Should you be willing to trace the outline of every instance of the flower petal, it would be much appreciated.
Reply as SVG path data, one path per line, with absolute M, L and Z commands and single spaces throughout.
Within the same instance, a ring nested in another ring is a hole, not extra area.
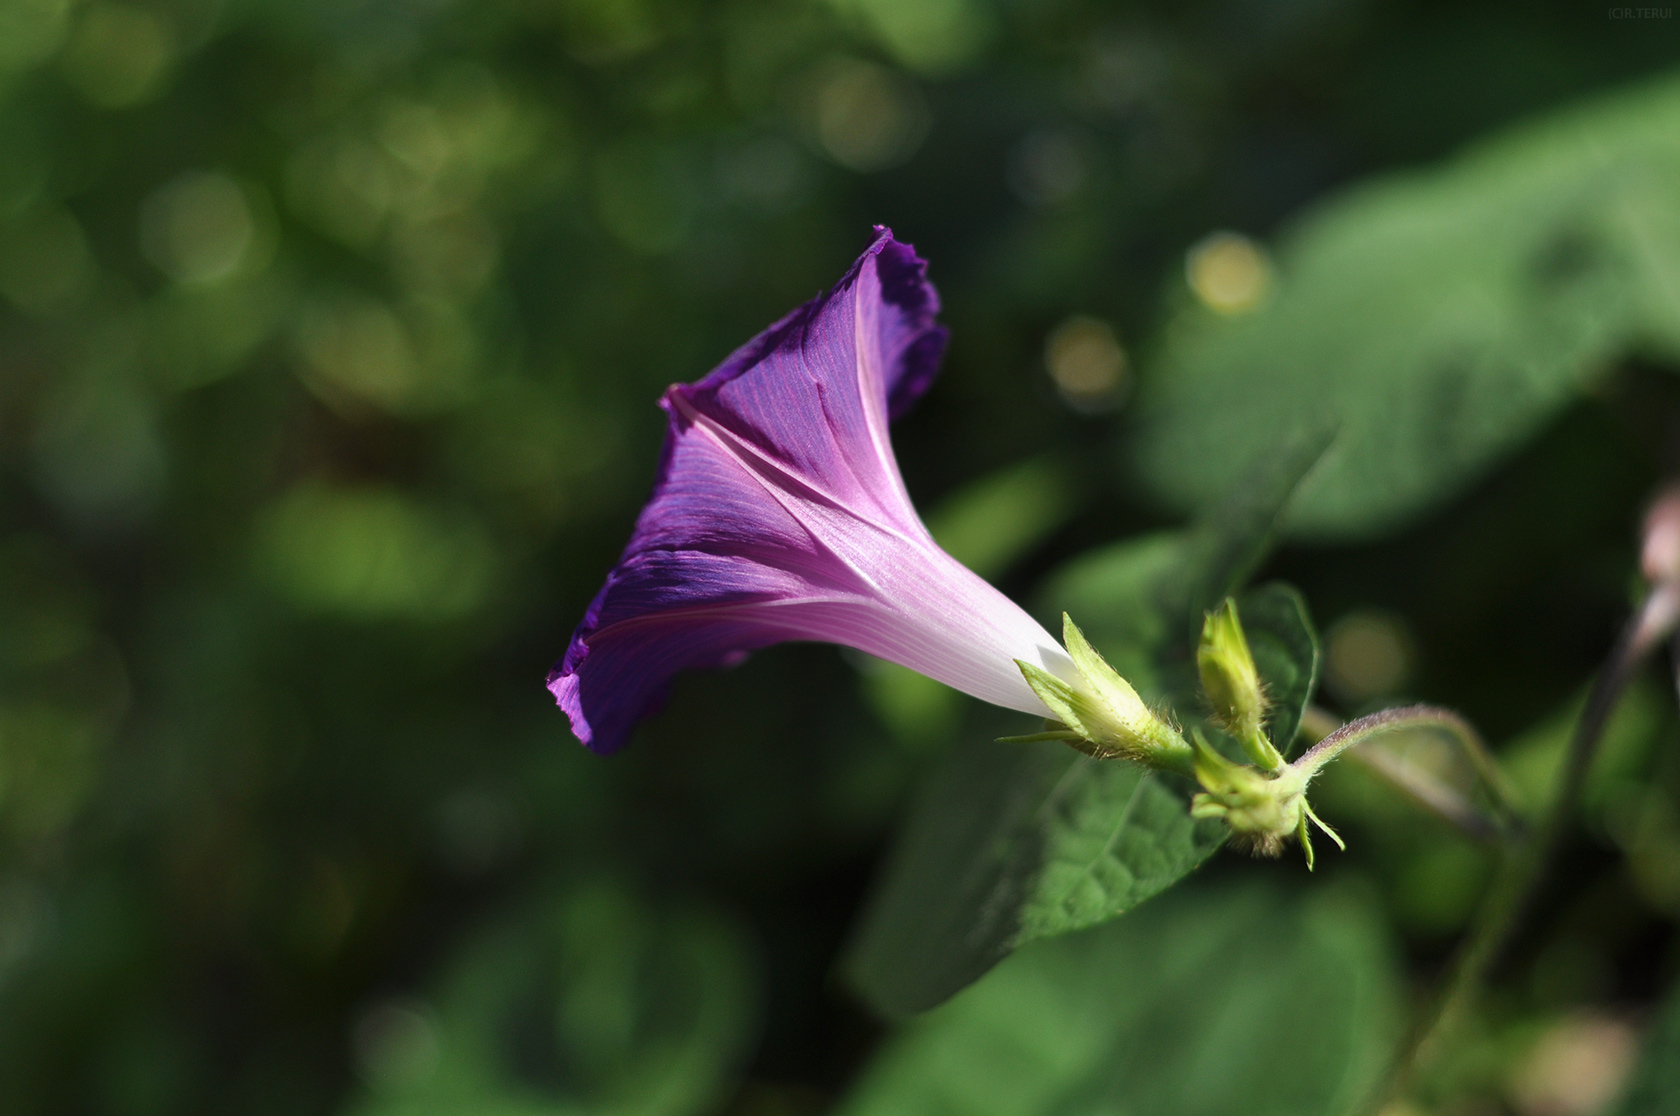
M 1022 710 L 1045 712 L 1012 661 L 1020 657 L 1058 673 L 1072 668 L 1058 644 L 1020 608 L 938 548 L 910 504 L 887 436 L 887 422 L 926 388 L 936 370 L 946 334 L 933 320 L 939 302 L 912 250 L 884 230 L 833 291 L 787 316 L 697 384 L 673 386 L 662 401 L 670 422 L 656 488 L 619 563 L 596 598 L 548 683 L 581 741 L 601 752 L 620 747 L 637 719 L 659 702 L 668 679 L 681 669 L 734 662 L 747 652 L 785 639 L 815 639 L 850 645 L 910 667 L 988 701 Z
M 662 403 L 674 417 L 701 422 L 743 454 L 775 462 L 835 502 L 860 510 L 868 508 L 910 530 L 922 530 L 905 491 L 891 447 L 887 421 L 905 411 L 933 381 L 945 345 L 947 332 L 934 321 L 940 302 L 912 248 L 894 240 L 889 230 L 877 228 L 877 239 L 830 293 L 801 307 L 729 358 L 724 364 L 697 384 L 673 386 Z

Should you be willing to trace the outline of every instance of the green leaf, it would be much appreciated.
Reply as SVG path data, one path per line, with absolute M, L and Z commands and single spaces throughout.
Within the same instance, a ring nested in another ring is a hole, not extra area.
M 1249 646 L 1271 703 L 1265 725 L 1270 740 L 1286 758 L 1291 754 L 1302 716 L 1317 687 L 1321 663 L 1319 641 L 1305 603 L 1297 589 L 1280 583 L 1270 583 L 1242 594 L 1237 603 Z
M 975 743 L 954 750 L 913 811 L 843 962 L 849 981 L 869 1002 L 889 1017 L 921 1011 L 942 1002 L 1022 944 L 1098 924 L 1130 910 L 1184 877 L 1221 846 L 1226 832 L 1220 821 L 1189 818 L 1190 783 L 1122 762 L 1093 760 L 1059 744 Z M 1181 718 L 1197 718 L 1193 648 L 1204 602 L 1224 599 L 1259 561 L 1279 511 L 1326 441 L 1320 432 L 1293 439 L 1256 470 L 1248 483 L 1193 529 L 1146 537 L 1077 561 L 1051 579 L 1048 601 L 1067 606 L 1114 666 L 1150 701 L 1169 701 Z M 1296 695 L 1316 674 L 1316 644 L 1299 639 L 1304 615 L 1289 617 L 1289 590 L 1267 589 L 1254 597 L 1267 657 L 1256 661 L 1286 716 L 1299 717 Z
M 373 1096 L 355 1110 L 359 1116 L 427 1116 L 469 1112 L 486 1116 L 693 1116 L 713 1110 L 744 1060 L 756 1031 L 757 991 L 751 952 L 737 926 L 703 910 L 649 911 L 613 884 L 583 887 L 491 927 L 470 943 L 444 982 L 437 1005 L 431 1064 L 395 1051 L 397 1072 L 368 1082 Z
M 1328 413 L 1341 427 L 1337 443 L 1290 512 L 1291 530 L 1316 537 L 1370 536 L 1393 528 L 1454 494 L 1563 408 L 1620 356 L 1641 350 L 1680 359 L 1680 145 L 1680 81 L 1673 78 L 1553 116 L 1486 142 L 1441 169 L 1380 179 L 1345 192 L 1308 212 L 1280 241 L 1278 288 L 1268 304 L 1248 314 L 1227 317 L 1191 304 L 1169 328 L 1138 400 L 1137 460 L 1154 490 L 1179 507 L 1204 506 L 1228 487 L 1281 426 L 1303 413 Z
M 1188 816 L 1190 785 L 1183 780 L 1147 771 L 1139 766 L 1078 756 L 1045 796 L 1034 819 L 1045 828 L 1035 872 L 1021 906 L 1014 946 L 1096 925 L 1129 910 L 1178 881 L 1225 842 L 1225 828 L 1217 822 L 1197 821 Z
M 1243 886 L 1181 889 L 1127 920 L 1025 949 L 956 999 L 904 1028 L 877 1057 L 839 1110 L 840 1116 L 1065 1116 L 1101 1113 L 1158 1116 L 1335 1116 L 1364 1098 L 1385 1063 L 1401 1016 L 1397 967 L 1380 918 L 1361 894 L 1332 888 L 1314 892 L 1304 901 L 1250 879 Z
M 1135 764 L 1094 760 L 1062 745 L 983 742 L 959 748 L 933 776 L 891 858 L 844 962 L 850 983 L 873 1005 L 889 1017 L 919 1012 L 940 1003 L 1025 942 L 1110 919 L 1176 882 L 1220 845 L 1225 835 L 1220 822 L 1195 822 L 1188 815 L 1188 791 L 1181 781 L 1151 775 Z

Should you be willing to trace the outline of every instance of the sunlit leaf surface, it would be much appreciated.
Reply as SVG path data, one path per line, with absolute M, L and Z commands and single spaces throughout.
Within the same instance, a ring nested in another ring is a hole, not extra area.
M 1312 208 L 1279 241 L 1277 291 L 1256 310 L 1229 314 L 1191 303 L 1171 323 L 1140 400 L 1138 462 L 1156 489 L 1182 507 L 1202 505 L 1218 496 L 1279 423 L 1306 411 L 1327 414 L 1339 425 L 1339 439 L 1289 515 L 1294 531 L 1320 537 L 1366 536 L 1389 529 L 1454 495 L 1603 376 L 1618 357 L 1680 350 L 1680 123 L 1680 85 L 1670 79 L 1544 119 L 1480 144 L 1446 166 L 1361 184 Z

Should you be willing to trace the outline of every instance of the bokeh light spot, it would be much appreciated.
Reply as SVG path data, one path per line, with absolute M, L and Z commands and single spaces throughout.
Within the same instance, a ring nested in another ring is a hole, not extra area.
M 1186 276 L 1190 288 L 1204 305 L 1222 314 L 1239 314 L 1255 309 L 1267 298 L 1273 283 L 1272 266 L 1263 248 L 1248 237 L 1230 231 L 1220 231 L 1208 235 L 1191 248 L 1186 259 Z
M 933 75 L 944 75 L 960 69 L 977 59 L 994 36 L 997 24 L 983 0 L 837 0 L 836 6 L 854 12 L 873 31 L 878 41 L 897 61 L 917 71 Z
M 226 278 L 240 268 L 252 246 L 256 229 L 251 208 L 241 185 L 222 173 L 195 171 L 180 176 L 150 195 L 140 207 L 140 239 L 143 252 L 154 265 L 180 282 L 205 283 Z
M 256 561 L 273 585 L 302 609 L 362 619 L 402 618 L 442 620 L 465 616 L 481 604 L 489 589 L 494 561 L 493 546 L 480 528 L 462 515 L 445 515 L 394 490 L 381 488 L 337 489 L 308 483 L 293 490 L 260 516 Z
M 653 6 L 642 0 L 572 0 L 560 6 L 565 18 L 565 45 L 568 53 L 586 64 L 603 65 L 625 60 L 643 53 L 659 43 L 666 33 L 657 15 L 673 15 L 670 5 Z
M 298 373 L 313 393 L 348 418 L 366 413 L 369 407 L 404 416 L 436 413 L 462 403 L 471 393 L 475 354 L 472 333 L 457 309 L 444 301 L 420 299 L 406 305 L 402 316 L 378 300 L 348 294 L 332 299 L 321 299 L 305 307 L 296 324 L 296 339 L 304 362 Z
M 1105 410 L 1117 404 L 1128 379 L 1128 360 L 1112 327 L 1100 319 L 1076 315 L 1066 320 L 1050 333 L 1045 344 L 1045 365 L 1064 400 L 1077 410 L 1088 412 Z
M 413 1001 L 390 1001 L 372 1007 L 357 1022 L 350 1037 L 357 1073 L 371 1090 L 382 1095 L 400 1094 L 425 1084 L 436 1071 L 441 1052 L 441 1039 L 432 1012 L 426 1005 Z
M 71 6 L 69 0 L 7 0 L 0 8 L 0 72 L 24 70 L 49 58 L 61 45 L 68 29 L 68 18 Z
M 930 113 L 918 88 L 909 79 L 885 67 L 858 59 L 834 59 L 817 74 L 814 104 L 814 128 L 821 148 L 837 163 L 854 171 L 873 172 L 902 164 L 917 152 L 930 127 Z
M 208 286 L 177 286 L 168 290 L 150 304 L 146 318 L 146 356 L 159 383 L 178 390 L 200 386 L 234 373 L 250 353 L 273 334 L 288 308 L 290 288 L 271 271 L 252 279 Z
M 1638 1035 L 1627 1022 L 1608 1015 L 1583 1013 L 1565 1018 L 1545 1031 L 1516 1071 L 1510 1083 L 1511 1098 L 1523 1116 L 1593 1116 L 1606 1111 L 1620 1093 L 1638 1055 Z
M 404 327 L 390 310 L 374 301 L 348 300 L 335 304 L 315 307 L 305 314 L 299 328 L 301 346 L 314 377 L 305 377 L 312 387 L 325 386 L 328 390 L 321 392 L 330 402 L 343 391 L 388 408 L 400 409 L 413 391 L 415 357 Z
M 176 49 L 172 30 L 150 11 L 130 4 L 96 3 L 85 8 L 62 58 L 66 77 L 89 102 L 101 108 L 121 108 L 140 103 L 158 91 Z
M 1414 644 L 1405 620 L 1393 614 L 1377 610 L 1360 610 L 1344 616 L 1331 627 L 1326 636 L 1326 684 L 1334 696 L 1350 706 L 1358 706 L 1373 699 L 1396 694 L 1409 678 L 1413 668 Z
M 61 832 L 75 820 L 94 791 L 101 770 L 100 757 L 110 739 L 109 726 L 85 711 L 61 707 L 38 700 L 0 707 L 0 806 L 5 835 L 34 839 L 48 838 Z
M 286 165 L 286 198 L 289 208 L 334 238 L 357 247 L 368 245 L 379 230 L 393 203 L 396 172 L 390 155 L 381 147 L 358 137 L 338 136 L 315 139 L 292 154 Z
M 415 174 L 425 179 L 431 179 L 444 169 L 452 154 L 450 138 L 442 126 L 434 109 L 427 105 L 394 101 L 388 108 L 379 133 L 382 147 Z

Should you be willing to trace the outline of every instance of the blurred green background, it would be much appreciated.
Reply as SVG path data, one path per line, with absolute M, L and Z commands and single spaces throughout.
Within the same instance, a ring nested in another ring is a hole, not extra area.
M 1308 881 L 1297 859 L 1259 865 L 1222 853 L 1178 899 L 1001 971 L 947 1013 L 896 1037 L 835 978 L 835 960 L 917 778 L 952 745 L 996 733 L 973 703 L 826 646 L 779 647 L 730 672 L 685 678 L 628 751 L 605 761 L 580 749 L 541 683 L 623 543 L 652 479 L 664 423 L 653 401 L 837 278 L 882 222 L 928 257 L 954 338 L 942 378 L 894 436 L 911 491 L 948 547 L 1024 601 L 1044 575 L 1088 549 L 1181 522 L 1253 448 L 1209 415 L 1304 396 L 1370 355 L 1382 391 L 1431 312 L 1375 286 L 1357 308 L 1291 299 L 1288 222 L 1371 175 L 1438 164 L 1486 133 L 1659 77 L 1680 59 L 1680 26 L 1592 7 L 1345 0 L 1122 5 L 1065 0 L 0 0 L 0 1108 L 9 1113 L 476 1113 L 791 1116 L 825 1113 L 1231 1112 L 1221 1051 L 1274 1027 L 1262 1007 L 1160 1023 L 1161 1064 L 1207 1087 L 1192 1101 L 1158 1083 L 1118 1087 L 1140 1110 L 1062 1084 L 1080 1041 L 1132 1043 L 1142 1023 L 1103 1004 L 1192 1004 L 1248 925 L 1310 947 L 1277 963 L 1356 974 L 1319 982 L 1327 1036 L 1355 1034 L 1327 1072 L 1373 1062 L 1407 999 L 1435 977 L 1487 874 L 1487 856 L 1351 771 L 1328 778 L 1320 811 L 1352 840 Z M 1503 318 L 1460 293 L 1484 227 L 1391 236 L 1366 254 L 1394 272 L 1417 260 L 1406 298 L 1446 293 L 1495 330 L 1440 415 L 1491 415 L 1446 456 L 1434 425 L 1408 443 L 1429 469 L 1374 451 L 1375 467 L 1348 465 L 1266 571 L 1300 585 L 1327 636 L 1326 702 L 1347 715 L 1408 697 L 1462 708 L 1541 796 L 1574 703 L 1632 601 L 1643 501 L 1680 463 L 1678 164 L 1620 156 L 1583 183 L 1499 155 L 1452 180 L 1520 233 L 1547 231 L 1546 273 L 1572 284 L 1619 244 L 1656 262 L 1556 308 L 1536 295 Z M 1654 669 L 1622 711 L 1551 907 L 1506 968 L 1486 1020 L 1421 1101 L 1444 1112 L 1587 1114 L 1580 1081 L 1622 1065 L 1672 972 L 1680 907 L 1680 736 L 1670 684 Z M 1614 109 L 1585 136 L 1680 136 L 1670 94 Z M 1620 239 L 1595 239 L 1605 182 L 1651 188 L 1603 210 L 1650 218 Z M 1188 943 L 1152 967 L 1121 961 L 1160 940 Z M 1401 405 L 1378 393 L 1372 446 Z M 915 1099 L 945 1073 L 968 1089 Z M 1524 201 L 1546 182 L 1567 205 Z

